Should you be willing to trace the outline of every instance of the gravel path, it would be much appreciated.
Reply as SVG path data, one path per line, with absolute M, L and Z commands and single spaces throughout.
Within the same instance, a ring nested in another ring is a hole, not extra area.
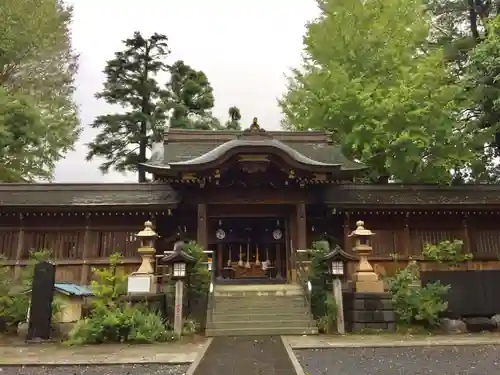
M 99 365 L 83 366 L 40 366 L 12 367 L 0 366 L 0 375 L 78 375 L 82 374 L 89 375 L 165 375 L 184 375 L 189 367 L 188 365 L 167 365 L 153 364 L 149 365 L 143 364 L 138 365 L 129 365 L 103 366 Z
M 195 371 L 193 375 L 294 375 L 295 371 L 287 352 L 280 337 L 276 336 L 259 337 L 257 336 L 249 336 L 245 337 L 215 337 Z
M 294 352 L 307 375 L 373 375 L 377 374 L 386 375 L 491 375 L 500 373 L 500 346 L 488 345 L 482 346 L 417 347 L 383 348 L 347 348 L 304 350 L 298 350 Z

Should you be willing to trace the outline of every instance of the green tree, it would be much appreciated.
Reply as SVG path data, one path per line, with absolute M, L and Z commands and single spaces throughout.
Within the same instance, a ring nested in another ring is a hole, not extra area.
M 500 154 L 500 132 L 494 136 L 500 114 L 494 105 L 496 95 L 491 84 L 487 84 L 489 77 L 482 66 L 481 58 L 489 59 L 487 55 L 483 54 L 481 44 L 486 41 L 491 49 L 492 41 L 489 37 L 489 22 L 494 19 L 500 12 L 500 2 L 488 0 L 425 0 L 432 19 L 430 40 L 438 46 L 443 48 L 445 59 L 457 83 L 465 86 L 472 95 L 471 101 L 464 112 L 463 120 L 468 122 L 469 127 L 476 128 L 476 132 L 484 133 L 482 138 L 486 143 L 477 145 L 480 155 L 472 165 L 466 176 L 470 182 L 500 182 L 500 169 L 497 165 L 497 159 Z M 492 72 L 492 63 L 491 59 L 486 63 Z
M 476 121 L 478 127 L 482 129 L 486 129 L 491 136 L 490 141 L 484 147 L 484 153 L 473 166 L 473 177 L 478 181 L 494 182 L 497 183 L 500 181 L 500 167 L 496 159 L 500 156 L 500 62 L 497 60 L 500 55 L 500 17 L 497 17 L 488 24 L 488 36 L 469 53 L 469 63 L 465 79 L 472 93 L 473 101 L 473 105 L 470 110 L 472 119 Z M 493 132 L 496 136 L 496 140 L 493 140 Z
M 66 152 L 72 149 L 78 137 L 80 130 L 76 107 L 73 99 L 74 87 L 73 82 L 77 69 L 77 56 L 71 51 L 69 26 L 71 21 L 72 9 L 59 0 L 2 0 L 0 7 L 0 84 L 0 157 L 2 161 L 0 168 L 0 182 L 31 181 L 52 178 L 56 162 L 60 160 Z
M 212 114 L 211 110 L 214 105 L 214 100 L 213 89 L 205 73 L 194 69 L 180 60 L 172 65 L 169 69 L 170 73 L 170 79 L 167 85 L 169 93 L 169 106 L 172 110 L 170 121 L 170 128 L 193 129 L 203 129 L 207 130 L 215 128 L 220 128 L 220 122 Z
M 90 126 L 100 130 L 94 140 L 88 144 L 89 149 L 86 160 L 91 160 L 95 157 L 101 157 L 106 160 L 100 165 L 100 170 L 106 174 L 112 166 L 118 171 L 137 171 L 138 163 L 147 161 L 147 151 L 151 149 L 153 141 L 161 139 L 168 109 L 163 103 L 167 94 L 158 83 L 156 78 L 158 74 L 167 70 L 165 60 L 169 53 L 166 36 L 156 33 L 147 39 L 140 32 L 135 32 L 132 38 L 124 40 L 125 49 L 116 53 L 114 58 L 108 61 L 105 69 L 106 79 L 103 90 L 96 94 L 97 98 L 104 99 L 107 103 L 119 105 L 123 108 L 122 112 L 102 115 L 98 116 Z M 146 176 L 144 171 L 139 171 L 138 178 L 139 182 L 146 182 Z
M 461 103 L 464 99 L 463 90 L 448 74 L 441 49 L 428 46 L 429 23 L 421 0 L 376 0 L 367 2 L 359 0 L 317 0 L 322 14 L 307 26 L 305 38 L 305 57 L 301 68 L 293 71 L 289 81 L 288 90 L 279 103 L 285 115 L 283 126 L 290 129 L 323 129 L 331 132 L 333 140 L 342 145 L 347 156 L 364 163 L 371 169 L 370 180 L 379 183 L 395 182 L 408 183 L 449 183 L 478 156 L 474 146 L 481 140 L 462 120 Z
M 241 130 L 241 115 L 240 110 L 237 106 L 233 106 L 228 109 L 229 120 L 225 123 L 225 128 L 231 130 Z

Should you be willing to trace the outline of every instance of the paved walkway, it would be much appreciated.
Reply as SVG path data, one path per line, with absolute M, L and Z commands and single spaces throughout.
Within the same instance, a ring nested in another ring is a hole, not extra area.
M 292 375 L 296 374 L 295 368 L 285 347 L 280 336 L 247 336 L 243 337 L 215 337 L 198 366 L 193 375 L 253 375 L 257 374 L 266 375 Z
M 208 339 L 200 337 L 187 341 L 148 345 L 131 345 L 107 344 L 79 347 L 80 346 L 70 347 L 58 344 L 4 345 L 0 346 L 0 365 L 49 365 L 108 364 L 139 364 L 146 363 L 173 364 L 190 363 L 196 360 L 198 355 L 205 349 Z
M 306 349 L 337 348 L 341 347 L 348 348 L 377 347 L 405 347 L 428 346 L 451 346 L 482 345 L 500 345 L 500 333 L 486 333 L 482 334 L 441 335 L 418 335 L 410 336 L 389 334 L 387 335 L 346 335 L 342 336 L 338 335 L 300 336 L 283 336 L 285 344 L 291 346 L 292 349 Z

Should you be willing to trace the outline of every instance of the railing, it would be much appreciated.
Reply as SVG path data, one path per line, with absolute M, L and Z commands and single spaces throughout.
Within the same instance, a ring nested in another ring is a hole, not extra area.
M 308 279 L 308 266 L 311 262 L 307 260 L 302 259 L 302 256 L 308 254 L 308 250 L 296 250 L 296 254 L 297 278 L 304 291 L 306 298 L 306 300 L 309 306 L 310 311 L 312 302 L 311 299 L 312 291 L 312 287 L 311 283 Z

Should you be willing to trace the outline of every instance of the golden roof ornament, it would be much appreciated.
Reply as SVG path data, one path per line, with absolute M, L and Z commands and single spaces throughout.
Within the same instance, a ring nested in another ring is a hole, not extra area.
M 254 117 L 251 125 L 250 126 L 249 130 L 253 132 L 257 132 L 260 131 L 260 127 L 258 123 L 258 118 L 256 117 Z

